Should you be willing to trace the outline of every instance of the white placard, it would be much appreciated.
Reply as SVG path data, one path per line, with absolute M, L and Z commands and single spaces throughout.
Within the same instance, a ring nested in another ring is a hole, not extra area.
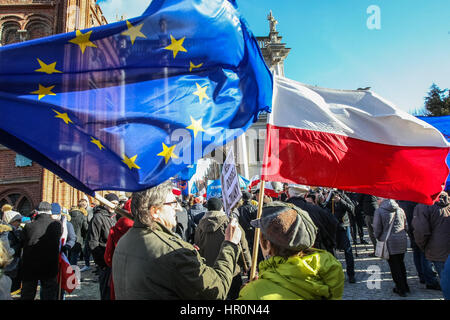
M 223 165 L 221 178 L 223 202 L 225 211 L 228 216 L 230 216 L 231 210 L 238 202 L 241 198 L 242 194 L 240 190 L 239 180 L 234 160 L 234 155 L 233 148 L 231 148 Z

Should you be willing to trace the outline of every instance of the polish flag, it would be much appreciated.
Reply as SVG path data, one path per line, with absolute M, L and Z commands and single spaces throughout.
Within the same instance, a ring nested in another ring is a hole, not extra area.
M 172 189 L 172 193 L 176 196 L 180 196 L 182 192 L 178 187 L 173 187 Z
M 271 197 L 275 198 L 279 197 L 281 193 L 277 193 L 274 189 L 271 182 L 269 181 L 265 181 L 264 188 L 264 194 Z M 259 190 L 260 186 L 260 177 L 259 175 L 255 175 L 250 181 L 250 183 L 248 187 L 249 191 L 254 190 Z
M 295 183 L 312 186 L 330 187 L 399 200 L 408 200 L 431 205 L 443 189 L 449 170 L 445 162 L 450 145 L 438 130 L 425 122 L 397 108 L 392 104 L 371 91 L 334 90 L 305 85 L 286 78 L 274 77 L 274 91 L 272 112 L 268 118 L 266 142 L 262 176 L 265 180 Z
M 62 235 L 60 239 L 59 267 L 57 279 L 61 288 L 62 289 L 71 294 L 79 284 L 78 279 L 74 270 L 70 264 L 66 255 L 60 250 L 65 244 L 67 237 L 68 232 L 67 231 L 67 222 L 66 217 L 62 216 L 61 219 L 62 231 Z

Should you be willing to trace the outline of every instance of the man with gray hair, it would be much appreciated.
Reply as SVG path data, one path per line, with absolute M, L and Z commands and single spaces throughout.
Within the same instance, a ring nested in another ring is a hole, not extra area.
M 155 187 L 139 192 L 135 192 L 132 196 L 131 209 L 135 219 L 134 225 L 120 240 L 115 250 L 112 270 L 116 299 L 146 300 L 157 299 L 161 300 L 176 299 L 223 299 L 227 296 L 240 253 L 238 245 L 241 237 L 241 232 L 235 220 L 229 224 L 225 232 L 225 239 L 222 244 L 217 259 L 212 267 L 207 266 L 205 260 L 192 245 L 184 241 L 177 235 L 171 231 L 176 224 L 176 210 L 180 209 L 172 190 L 172 186 L 168 181 Z

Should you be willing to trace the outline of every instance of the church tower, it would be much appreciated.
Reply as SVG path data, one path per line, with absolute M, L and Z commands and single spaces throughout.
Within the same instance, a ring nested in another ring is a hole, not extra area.
M 246 133 L 237 139 L 238 154 L 243 158 L 238 158 L 236 163 L 240 163 L 239 169 L 239 173 L 251 179 L 254 175 L 260 175 L 262 166 L 266 133 L 267 113 L 262 113 L 259 117 L 258 121 L 249 128 Z M 264 59 L 266 63 L 273 75 L 284 76 L 284 62 L 288 55 L 291 49 L 286 47 L 286 44 L 281 42 L 282 38 L 276 28 L 277 22 L 271 11 L 267 17 L 269 23 L 269 36 L 256 37 Z

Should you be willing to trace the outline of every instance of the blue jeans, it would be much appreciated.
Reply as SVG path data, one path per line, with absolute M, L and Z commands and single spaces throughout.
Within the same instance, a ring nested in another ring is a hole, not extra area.
M 445 300 L 450 300 L 450 254 L 445 263 L 444 268 L 441 273 L 440 276 L 441 281 L 440 281 L 443 294 Z
M 85 262 L 85 265 L 89 267 L 90 266 L 90 262 L 91 252 L 87 241 L 86 240 L 84 249 L 83 253 Z
M 437 278 L 435 273 L 432 269 L 431 263 L 426 258 L 424 253 L 418 247 L 412 239 L 411 241 L 411 247 L 413 251 L 413 256 L 414 262 L 420 281 L 425 282 L 425 284 L 434 286 L 438 284 L 439 282 L 438 278 Z
M 433 264 L 439 276 L 439 278 L 441 278 L 442 272 L 444 269 L 445 262 L 441 261 L 431 261 Z

